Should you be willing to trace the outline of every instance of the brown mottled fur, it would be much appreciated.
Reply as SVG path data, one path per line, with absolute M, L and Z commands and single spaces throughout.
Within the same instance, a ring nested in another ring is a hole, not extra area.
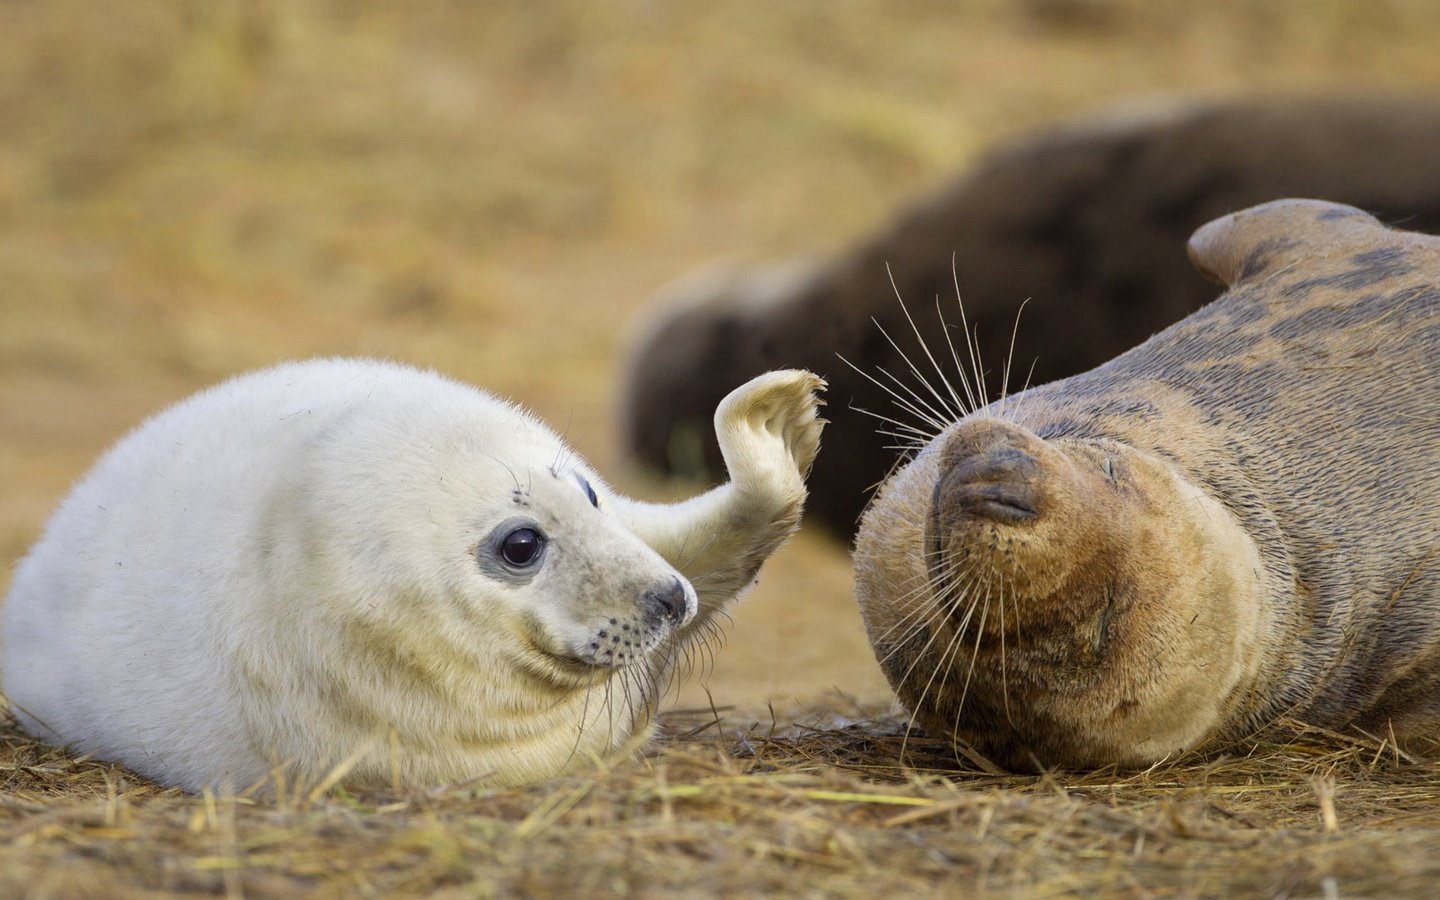
M 1351 727 L 1386 735 L 1419 752 L 1432 750 L 1440 733 L 1440 239 L 1390 230 L 1357 209 L 1314 201 L 1280 201 L 1221 218 L 1196 232 L 1189 249 L 1196 266 L 1231 288 L 1220 299 L 1131 351 L 1089 372 L 1024 392 L 951 425 L 885 487 L 862 523 L 857 549 L 857 590 L 875 650 L 900 697 L 928 729 L 965 740 L 1010 766 L 1141 765 L 1210 741 L 1239 737 L 1283 714 L 1335 729 Z
M 1033 385 L 1077 374 L 1111 359 L 1213 299 L 1214 291 L 1189 267 L 1182 247 L 1195 228 L 1227 212 L 1283 197 L 1315 197 L 1357 206 L 1392 224 L 1418 231 L 1440 231 L 1440 104 L 1423 99 L 1278 97 L 1254 101 L 1179 105 L 1155 112 L 1104 117 L 1036 133 L 998 148 L 965 175 L 834 257 L 809 265 L 716 272 L 671 288 L 633 352 L 625 395 L 625 441 L 636 458 L 660 469 L 719 478 L 724 473 L 708 418 L 729 387 L 767 369 L 794 365 L 825 375 L 831 386 L 827 446 L 812 472 L 808 517 L 849 540 L 872 487 L 886 478 L 899 456 L 872 418 L 851 407 L 886 413 L 892 406 L 885 393 L 840 361 L 840 355 L 873 376 L 881 366 L 903 376 L 907 366 L 871 319 L 905 345 L 912 334 L 887 276 L 887 265 L 929 346 L 945 346 L 933 306 L 939 296 L 952 308 L 957 283 L 986 361 L 994 366 L 1006 358 L 1018 308 L 1030 298 L 1014 350 L 1013 382 L 1021 384 L 1034 360 Z

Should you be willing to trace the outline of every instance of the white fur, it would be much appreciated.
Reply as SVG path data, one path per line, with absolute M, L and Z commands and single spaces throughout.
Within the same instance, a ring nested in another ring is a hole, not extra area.
M 434 374 L 374 361 L 324 360 L 283 365 L 226 382 L 163 411 L 118 443 L 69 494 L 16 572 L 0 623 L 0 684 L 25 728 L 39 737 L 114 760 L 166 784 L 241 788 L 267 779 L 278 766 L 313 785 L 343 763 L 353 784 L 432 784 L 472 778 L 505 785 L 535 780 L 643 741 L 676 649 L 751 581 L 754 568 L 731 564 L 739 557 L 762 559 L 788 535 L 804 495 L 801 479 L 818 442 L 814 375 L 773 372 L 732 393 L 716 419 L 735 483 L 675 506 L 642 504 L 616 495 L 554 434 L 524 410 Z M 518 519 L 533 522 L 549 538 L 539 567 L 524 576 L 508 574 L 491 559 L 496 526 Z M 686 609 L 679 624 L 647 615 L 646 594 L 681 577 Z M 624 665 L 603 650 L 625 650 L 615 634 L 632 642 Z M 576 474 L 592 484 L 600 500 L 594 508 Z

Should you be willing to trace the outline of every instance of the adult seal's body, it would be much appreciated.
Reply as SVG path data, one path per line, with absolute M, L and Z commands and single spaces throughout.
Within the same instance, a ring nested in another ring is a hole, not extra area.
M 1440 735 L 1440 239 L 1389 230 L 1357 209 L 1312 201 L 1280 201 L 1219 219 L 1196 232 L 1189 249 L 1197 267 L 1231 287 L 1218 301 L 1098 369 L 1008 398 L 949 425 L 887 484 L 863 521 L 857 547 L 857 591 L 874 650 L 902 700 L 929 731 L 966 742 L 1009 767 L 1141 765 L 1218 740 L 1238 738 L 1284 714 L 1334 729 L 1359 728 L 1426 752 Z
M 115 761 L 169 785 L 243 788 L 279 772 L 313 785 L 338 774 L 355 785 L 431 785 L 469 778 L 500 785 L 529 782 L 622 750 L 644 738 L 675 659 L 796 527 L 804 498 L 803 477 L 818 447 L 817 378 L 804 372 L 769 372 L 729 394 L 715 415 L 733 481 L 685 503 L 653 506 L 617 495 L 549 429 L 519 408 L 433 374 L 371 361 L 328 360 L 285 365 L 225 382 L 158 415 L 118 443 L 70 493 L 17 571 L 3 613 L 3 689 L 23 727 L 37 736 Z
M 1440 232 L 1440 102 L 1377 96 L 1345 99 L 1281 97 L 1241 102 L 1176 104 L 1142 113 L 1126 111 L 1031 133 L 998 147 L 953 183 L 921 200 L 849 248 L 810 264 L 716 270 L 686 279 L 665 291 L 633 353 L 625 396 L 625 438 L 634 456 L 659 468 L 719 476 L 721 459 L 707 423 L 716 402 L 729 388 L 766 369 L 797 366 L 826 375 L 831 400 L 827 444 L 845 451 L 822 454 L 811 476 L 807 516 L 849 541 L 873 488 L 887 477 L 901 456 L 869 415 L 889 408 L 880 368 L 902 376 L 908 366 L 875 323 L 901 343 L 912 333 L 899 292 L 929 346 L 943 348 L 947 337 L 933 310 L 937 296 L 952 304 L 958 287 L 985 361 L 1001 361 L 1013 349 L 1016 383 L 1042 384 L 1096 367 L 1198 309 L 1215 293 L 1188 265 L 1183 247 L 1193 230 L 1224 213 L 1283 197 L 1315 197 L 1352 205 L 1411 230 Z M 1027 298 L 1031 300 L 1017 334 L 1016 313 Z

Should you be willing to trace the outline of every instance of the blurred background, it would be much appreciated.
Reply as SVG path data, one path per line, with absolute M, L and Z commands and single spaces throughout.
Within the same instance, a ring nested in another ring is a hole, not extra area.
M 621 488 L 648 497 L 676 494 L 626 467 L 616 448 L 616 389 L 628 336 L 648 294 L 694 265 L 718 259 L 765 260 L 835 251 L 885 220 L 901 203 L 945 182 L 993 143 L 1050 121 L 1157 96 L 1440 89 L 1440 5 L 1428 0 L 1214 0 L 1042 0 L 757 2 L 360 0 L 0 0 L 0 587 L 60 496 L 102 450 L 148 414 L 233 372 L 316 354 L 372 354 L 430 367 L 518 400 L 542 414 Z M 845 549 L 804 533 L 767 566 L 710 671 L 683 688 L 680 704 L 787 702 L 835 690 L 866 700 L 886 696 L 854 606 Z

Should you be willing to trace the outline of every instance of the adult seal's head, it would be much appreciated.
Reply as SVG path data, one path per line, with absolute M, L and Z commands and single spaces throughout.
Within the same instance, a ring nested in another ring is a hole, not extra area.
M 1007 398 L 950 424 L 884 487 L 862 524 L 856 552 L 858 596 L 875 651 L 898 694 L 929 731 L 967 743 L 1010 767 L 1141 765 L 1217 740 L 1237 738 L 1284 714 L 1332 728 L 1373 729 L 1423 752 L 1440 728 L 1440 419 L 1440 240 L 1391 230 L 1357 209 L 1312 201 L 1280 201 L 1220 219 L 1196 232 L 1189 249 L 1198 268 L 1231 288 L 1223 298 L 1099 369 Z
M 325 360 L 287 365 L 241 377 L 182 402 L 141 426 L 106 455 L 66 499 L 16 574 L 4 609 L 3 688 L 22 724 L 35 735 L 119 762 L 163 782 L 191 789 L 262 784 L 276 772 L 311 785 L 342 776 L 352 785 L 429 785 L 464 780 L 508 785 L 534 780 L 623 751 L 644 739 L 673 666 L 796 526 L 804 499 L 803 475 L 818 448 L 817 377 L 798 371 L 768 372 L 729 394 L 714 418 L 732 481 L 684 504 L 646 504 L 618 495 L 544 424 L 510 404 L 431 373 L 370 361 Z

